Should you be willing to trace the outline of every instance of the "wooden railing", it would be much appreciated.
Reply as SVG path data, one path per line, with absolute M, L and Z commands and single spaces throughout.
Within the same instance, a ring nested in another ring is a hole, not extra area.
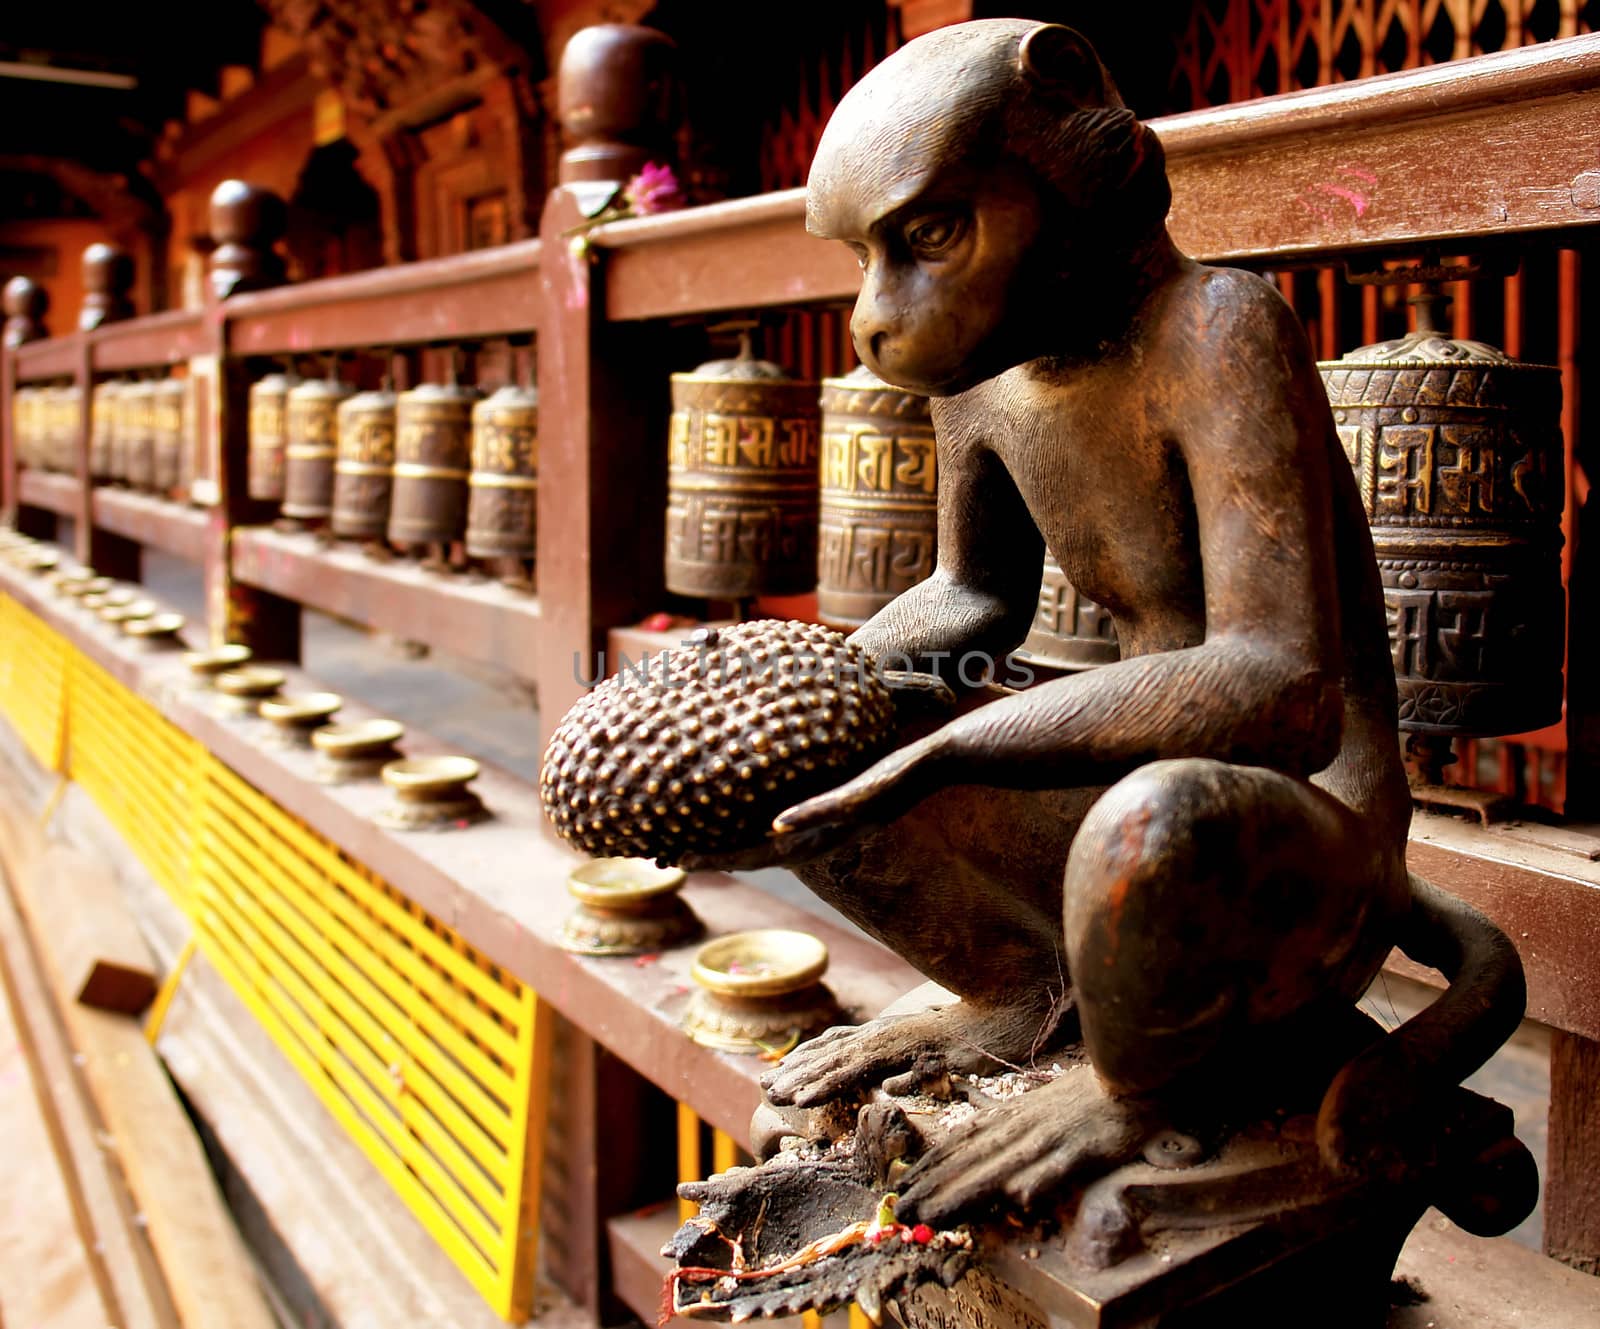
M 297 657 L 299 605 L 429 643 L 534 682 L 547 724 L 573 700 L 610 634 L 660 606 L 667 374 L 683 367 L 674 323 L 746 310 L 848 302 L 858 286 L 853 258 L 805 235 L 800 190 L 589 228 L 570 190 L 556 189 L 538 242 L 233 297 L 198 312 L 159 315 L 27 345 L 4 358 L 0 394 L 8 441 L 14 384 L 71 376 L 83 392 L 99 374 L 183 362 L 213 382 L 202 511 L 88 486 L 85 443 L 75 476 L 19 475 L 9 441 L 4 453 L 4 504 L 30 519 L 63 512 L 77 519 L 77 556 L 100 566 L 107 536 L 175 551 L 203 562 L 213 605 L 255 603 L 210 625 L 279 660 Z M 1415 255 L 1421 248 L 1591 244 L 1600 211 L 1600 39 L 1600 35 L 1157 121 L 1174 185 L 1174 238 L 1196 256 L 1275 270 L 1334 258 Z M 539 349 L 541 456 L 536 595 L 453 579 L 260 527 L 243 497 L 244 394 L 262 356 L 484 340 L 532 333 Z M 373 827 L 367 794 L 330 791 L 197 708 L 173 705 L 172 717 L 296 815 L 455 926 L 466 941 L 536 988 L 585 1038 L 589 1066 L 603 1046 L 717 1126 L 740 1135 L 757 1093 L 752 1065 L 688 1045 L 665 1018 L 683 971 L 676 961 L 645 969 L 572 959 L 548 936 L 571 857 L 541 826 L 533 789 L 501 774 L 484 782 L 500 823 L 454 836 L 402 837 Z M 1572 828 L 1478 828 L 1420 813 L 1413 829 L 1413 865 L 1488 911 L 1522 949 L 1530 976 L 1530 1015 L 1556 1029 L 1549 1189 L 1555 1208 L 1591 1188 L 1600 1150 L 1572 1092 L 1600 1061 L 1600 842 Z M 581 1235 L 569 1252 L 568 1288 L 588 1307 L 605 1295 L 603 1214 L 594 1195 L 571 1195 Z M 870 1009 L 912 976 L 882 949 L 835 937 L 840 980 Z M 691 895 L 713 931 L 772 917 L 776 907 L 720 878 L 706 877 Z M 146 695 L 162 695 L 149 665 L 65 619 L 60 629 Z M 1567 1248 L 1600 1256 L 1600 1212 L 1563 1229 Z M 592 1102 L 587 1147 L 602 1149 L 605 1105 Z M 6 589 L 48 616 L 60 612 L 8 577 Z M 1592 587 L 1573 585 L 1573 615 L 1596 612 Z

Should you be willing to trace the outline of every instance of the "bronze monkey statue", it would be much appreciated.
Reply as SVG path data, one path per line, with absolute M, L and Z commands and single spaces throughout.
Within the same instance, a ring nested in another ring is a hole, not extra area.
M 963 657 L 1003 658 L 1027 633 L 1046 547 L 1078 589 L 1114 614 L 1122 660 L 1013 694 L 971 688 L 954 718 L 928 725 L 858 778 L 782 813 L 761 852 L 697 866 L 787 862 L 812 889 L 961 998 L 944 1008 L 830 1032 L 794 1051 L 765 1083 L 773 1103 L 812 1106 L 878 1086 L 904 1092 L 942 1072 L 1016 1064 L 1080 1034 L 1096 1074 L 1068 1076 L 986 1112 L 924 1157 L 906 1177 L 899 1213 L 934 1223 L 993 1198 L 1029 1203 L 1081 1172 L 1130 1158 L 1155 1124 L 1219 1094 L 1265 1092 L 1276 1060 L 1317 1041 L 1360 997 L 1394 944 L 1459 980 L 1432 1010 L 1351 1060 L 1347 1049 L 1326 1065 L 1318 1144 L 1334 1169 L 1370 1162 L 1394 1117 L 1373 1116 L 1382 1079 L 1392 1112 L 1460 1081 L 1508 1035 L 1523 1011 L 1521 970 L 1510 944 L 1480 916 L 1406 873 L 1410 801 L 1396 741 L 1396 692 L 1378 576 L 1360 499 L 1302 328 L 1272 286 L 1253 274 L 1199 265 L 1176 249 L 1164 224 L 1171 198 L 1159 139 L 1125 107 L 1092 48 L 1069 28 L 1000 18 L 943 28 L 903 46 L 848 92 L 826 127 L 807 184 L 807 228 L 856 252 L 864 277 L 850 327 L 861 359 L 885 381 L 932 396 L 939 464 L 938 569 L 853 635 L 875 657 L 940 675 L 958 690 Z

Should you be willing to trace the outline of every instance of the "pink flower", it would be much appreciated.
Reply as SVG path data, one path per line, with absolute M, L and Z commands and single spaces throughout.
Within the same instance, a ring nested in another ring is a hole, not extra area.
M 648 163 L 626 185 L 623 192 L 624 202 L 632 215 L 643 216 L 672 211 L 684 207 L 686 202 L 675 174 L 670 166 L 656 163 Z

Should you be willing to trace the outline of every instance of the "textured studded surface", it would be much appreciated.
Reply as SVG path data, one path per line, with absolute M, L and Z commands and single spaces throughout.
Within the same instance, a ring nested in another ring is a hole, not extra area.
M 830 629 L 798 622 L 761 621 L 705 633 L 695 644 L 661 654 L 602 683 L 571 709 L 549 742 L 540 788 L 547 813 L 565 840 L 590 854 L 654 857 L 670 862 L 682 854 L 730 851 L 758 844 L 775 815 L 809 795 L 837 784 L 863 768 L 888 736 L 893 721 L 890 693 L 865 654 Z

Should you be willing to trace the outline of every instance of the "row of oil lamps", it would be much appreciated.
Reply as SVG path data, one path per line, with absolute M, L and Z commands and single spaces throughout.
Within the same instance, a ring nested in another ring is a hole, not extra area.
M 190 414 L 188 380 L 180 376 L 155 379 L 112 379 L 96 385 L 91 396 L 89 467 L 90 479 L 97 483 L 122 483 L 138 490 L 169 496 L 185 493 L 192 478 L 192 451 L 187 423 Z M 74 474 L 81 419 L 79 393 L 74 386 L 19 387 L 14 395 L 14 422 L 19 464 L 40 470 Z
M 362 392 L 332 376 L 302 381 L 276 372 L 254 382 L 249 397 L 248 491 L 251 498 L 278 504 L 285 524 L 363 543 L 429 551 L 463 541 L 467 557 L 508 563 L 533 558 L 538 464 L 538 395 L 534 388 L 510 383 L 491 393 L 455 382 L 426 383 L 398 394 L 388 388 Z
M 276 746 L 314 751 L 313 777 L 324 783 L 343 784 L 379 778 L 394 796 L 376 818 L 396 831 L 466 827 L 490 815 L 470 786 L 480 769 L 469 757 L 449 755 L 404 759 L 398 748 L 405 727 L 382 717 L 336 723 L 343 699 L 332 692 L 284 693 L 285 672 L 254 661 L 248 646 L 229 645 L 183 655 L 194 689 L 213 694 L 216 714 L 265 720 Z M 686 1005 L 683 1027 L 695 1041 L 721 1050 L 772 1056 L 842 1017 L 838 1003 L 822 980 L 829 959 L 825 944 L 809 934 L 781 929 L 766 929 L 717 936 L 699 947 L 690 971 L 698 987 Z M 705 926 L 680 893 L 687 879 L 681 869 L 660 868 L 646 859 L 592 859 L 571 872 L 567 886 L 578 903 L 559 934 L 566 950 L 597 957 L 652 954 L 701 939 Z M 59 549 L 9 530 L 0 530 L 0 558 L 48 580 L 56 593 L 148 650 L 178 650 L 184 616 L 162 610 L 135 587 L 118 584 L 86 567 L 61 568 Z

